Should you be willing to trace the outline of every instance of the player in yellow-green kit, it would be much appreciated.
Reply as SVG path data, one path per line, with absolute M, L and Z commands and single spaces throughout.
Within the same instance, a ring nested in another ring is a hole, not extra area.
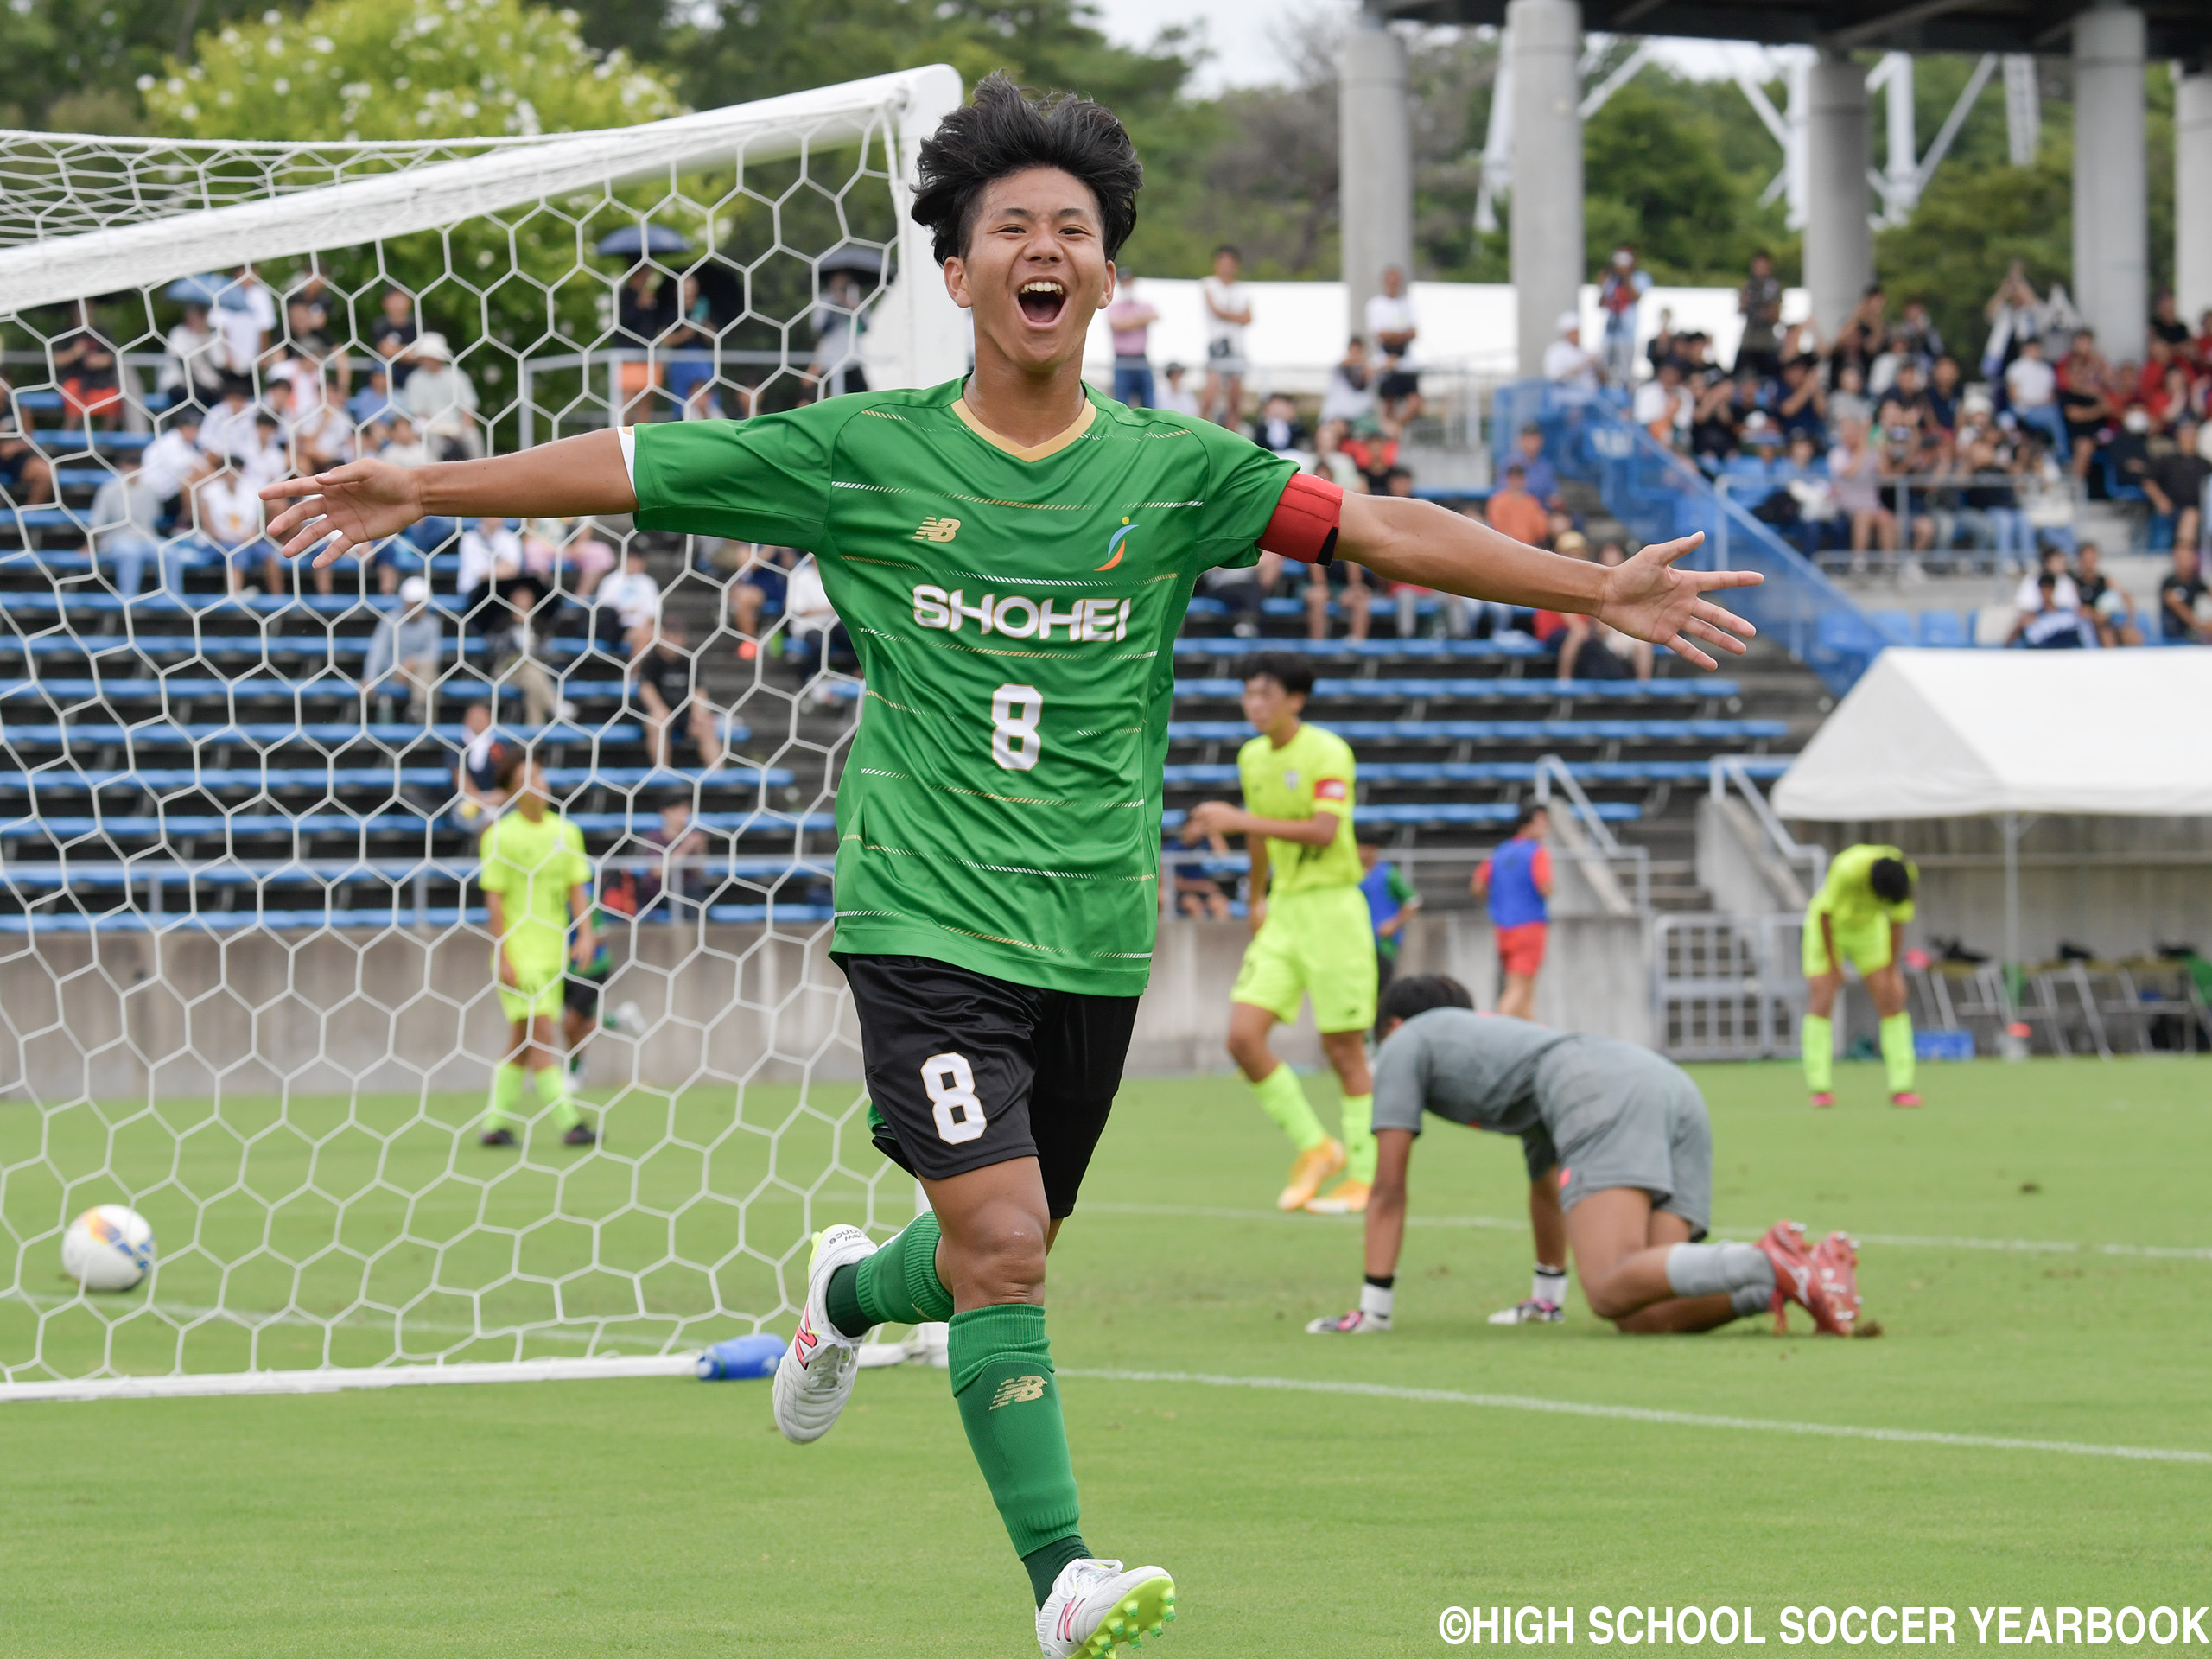
M 1805 915 L 1802 962 L 1808 984 L 1808 1005 L 1801 1031 L 1805 1075 L 1815 1108 L 1833 1107 L 1833 1014 L 1847 961 L 1857 968 L 1879 1014 L 1879 1042 L 1892 1106 L 1916 1109 L 1923 1102 L 1915 1090 L 1915 1047 L 1905 982 L 1898 963 L 1904 928 L 1913 918 L 1916 869 L 1896 846 L 1857 843 L 1837 855 Z
M 590 901 L 591 871 L 580 830 L 551 807 L 543 770 L 534 760 L 521 761 L 509 807 L 481 838 L 479 885 L 486 899 L 499 999 L 511 1028 L 504 1058 L 497 1066 L 480 1139 L 486 1146 L 512 1146 L 526 1072 L 533 1074 L 541 1105 L 551 1108 L 567 1146 L 590 1146 L 597 1138 L 574 1101 L 555 1033 L 563 1013 L 565 975 L 572 955 L 578 973 L 592 962 L 596 948 Z
M 1297 1153 L 1278 1207 L 1335 1214 L 1363 1212 L 1376 1169 L 1371 1081 L 1364 1039 L 1375 1020 L 1378 969 L 1352 818 L 1356 781 L 1354 755 L 1343 739 L 1301 719 L 1314 680 L 1309 667 L 1297 657 L 1269 655 L 1254 660 L 1243 678 L 1243 709 L 1258 734 L 1240 752 L 1238 766 L 1245 807 L 1210 801 L 1192 810 L 1182 832 L 1191 842 L 1211 833 L 1246 836 L 1250 852 L 1249 913 L 1254 932 L 1233 989 L 1229 1049 L 1267 1112 L 1292 1140 Z M 1326 1133 L 1292 1069 L 1272 1052 L 1268 1038 L 1275 1023 L 1296 1020 L 1302 998 L 1310 997 L 1325 1052 L 1338 1077 L 1343 1100 L 1341 1142 Z M 1346 1179 L 1327 1197 L 1318 1197 L 1321 1185 L 1341 1170 Z

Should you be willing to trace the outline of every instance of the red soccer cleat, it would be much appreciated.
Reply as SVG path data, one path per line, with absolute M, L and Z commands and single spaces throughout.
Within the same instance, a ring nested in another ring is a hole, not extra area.
M 1811 1252 L 1815 1279 L 1827 1296 L 1843 1335 L 1854 1334 L 1862 1300 L 1856 1281 L 1857 1253 L 1853 1239 L 1839 1230 L 1827 1235 Z
M 1832 1092 L 1821 1091 L 1811 1095 L 1810 1104 L 1815 1109 L 1827 1109 L 1834 1107 L 1836 1103 L 1836 1097 Z
M 1891 1097 L 1891 1103 L 1895 1109 L 1917 1109 L 1923 1106 L 1923 1098 L 1918 1093 L 1908 1090 L 1894 1092 Z
M 1795 1300 L 1814 1316 L 1817 1330 L 1832 1335 L 1848 1336 L 1850 1325 L 1839 1317 L 1813 1254 L 1807 1249 L 1802 1224 L 1783 1219 L 1777 1223 L 1758 1243 L 1773 1265 L 1777 1284 L 1771 1304 L 1778 1335 L 1787 1332 L 1786 1303 Z

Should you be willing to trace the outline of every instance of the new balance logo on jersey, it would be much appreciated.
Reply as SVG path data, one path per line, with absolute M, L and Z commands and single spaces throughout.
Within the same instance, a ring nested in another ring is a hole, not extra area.
M 954 541 L 962 522 L 956 518 L 942 518 L 932 516 L 925 518 L 913 535 L 912 539 L 939 543 L 950 543 Z
M 1032 1402 L 1043 1398 L 1047 1379 L 1041 1376 L 1032 1375 L 1007 1379 L 998 1387 L 990 1403 L 989 1409 L 995 1411 L 1011 1403 Z
M 969 604 L 963 589 L 947 590 L 926 583 L 912 588 L 913 618 L 919 627 L 959 632 L 966 621 L 974 620 L 980 633 L 1048 641 L 1057 637 L 1080 642 L 1116 641 L 1127 638 L 1131 604 L 1130 600 L 1078 599 L 1064 609 L 1050 596 L 1041 601 L 1018 594 L 982 594 L 976 603 Z

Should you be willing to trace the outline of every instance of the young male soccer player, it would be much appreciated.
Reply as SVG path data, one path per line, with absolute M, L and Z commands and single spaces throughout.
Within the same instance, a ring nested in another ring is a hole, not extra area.
M 597 1139 L 570 1096 L 567 1070 L 555 1040 L 555 1022 L 563 1007 L 565 969 L 572 955 L 579 973 L 591 963 L 598 945 L 591 922 L 590 869 L 580 831 L 550 806 L 543 770 L 534 760 L 523 759 L 516 771 L 510 810 L 491 825 L 481 841 L 479 884 L 486 903 L 499 1001 L 512 1029 L 505 1057 L 497 1067 L 480 1139 L 486 1146 L 514 1146 L 512 1128 L 527 1072 L 534 1075 L 540 1103 L 551 1108 L 568 1146 L 589 1146 Z
M 1341 1214 L 1363 1210 L 1375 1169 L 1366 1033 L 1374 1022 L 1378 969 L 1352 817 L 1356 779 L 1353 753 L 1342 739 L 1300 718 L 1314 680 L 1309 666 L 1295 657 L 1269 655 L 1249 664 L 1243 683 L 1243 710 L 1258 734 L 1243 745 L 1238 762 L 1245 808 L 1215 800 L 1193 807 L 1181 832 L 1189 843 L 1212 834 L 1245 836 L 1250 861 L 1249 918 L 1254 933 L 1234 985 L 1228 1047 L 1263 1107 L 1294 1144 L 1295 1158 L 1278 1208 Z M 1275 1022 L 1295 1020 L 1302 997 L 1311 996 L 1323 1048 L 1337 1074 L 1342 1092 L 1342 1141 L 1332 1139 L 1320 1124 L 1293 1069 L 1273 1055 L 1268 1036 Z M 1324 1181 L 1341 1170 L 1347 1178 L 1326 1199 L 1316 1198 Z
M 1923 1101 L 1914 1090 L 1916 1056 L 1906 985 L 1898 962 L 1904 925 L 1913 918 L 1916 869 L 1895 846 L 1861 843 L 1845 849 L 1830 863 L 1825 881 L 1808 906 L 1804 922 L 1802 957 L 1808 984 L 1808 1007 L 1800 1029 L 1803 1065 L 1814 1108 L 1833 1108 L 1834 1009 L 1843 984 L 1842 966 L 1847 960 L 1856 966 L 1879 1014 L 1879 1042 L 1891 1105 L 1917 1109 Z
M 435 514 L 636 515 L 639 525 L 810 549 L 860 656 L 868 705 L 839 785 L 835 953 L 853 989 L 880 1147 L 922 1180 L 933 1211 L 879 1249 L 854 1227 L 831 1227 L 816 1241 L 798 1331 L 773 1389 L 778 1425 L 795 1441 L 826 1433 L 850 1395 L 857 1340 L 874 1323 L 950 1319 L 950 1371 L 961 1421 L 1031 1582 L 1044 1654 L 1096 1657 L 1163 1623 L 1174 1590 L 1166 1573 L 1095 1560 L 1084 1539 L 1042 1305 L 1047 1248 L 1077 1193 L 1116 1088 L 1156 929 L 1160 815 L 1174 636 L 1201 571 L 1255 563 L 1262 547 L 1310 563 L 1344 555 L 1392 581 L 1605 619 L 1705 666 L 1752 630 L 1703 595 L 1758 576 L 1675 569 L 1698 537 L 1649 548 L 1616 569 L 1555 557 L 1414 499 L 1348 497 L 1232 433 L 1166 411 L 1129 410 L 1087 391 L 1081 372 L 1088 322 L 1113 297 L 1113 255 L 1133 227 L 1141 167 L 1119 122 L 1089 99 L 1031 101 L 995 74 L 921 147 L 913 216 L 933 230 L 949 293 L 974 319 L 976 366 L 968 378 L 925 390 L 868 391 L 740 422 L 663 423 L 574 437 L 511 455 L 406 470 L 366 461 L 271 487 L 298 500 L 271 525 L 291 556 L 321 544 L 318 563 Z
M 1478 866 L 1471 879 L 1471 891 L 1486 899 L 1499 963 L 1500 988 L 1497 1008 L 1499 1014 L 1526 1020 L 1533 1017 L 1535 980 L 1542 963 L 1548 939 L 1548 902 L 1553 888 L 1553 870 L 1548 849 L 1544 843 L 1549 823 L 1547 806 L 1534 803 L 1522 810 L 1510 837 Z
M 1780 1221 L 1756 1244 L 1706 1243 L 1712 1186 L 1712 1147 L 1706 1107 L 1695 1085 L 1681 1069 L 1639 1046 L 1474 1013 L 1466 989 L 1445 976 L 1416 975 L 1395 982 L 1384 1002 L 1375 1080 L 1378 1172 L 1365 1220 L 1365 1281 L 1357 1307 L 1307 1325 L 1313 1333 L 1371 1333 L 1390 1329 L 1394 1281 L 1404 1236 L 1408 1160 L 1426 1111 L 1458 1123 L 1522 1136 L 1530 1181 L 1530 1208 L 1541 1252 L 1547 1233 L 1570 1243 L 1592 1312 L 1628 1333 L 1700 1332 L 1793 1301 L 1808 1309 L 1822 1332 L 1851 1335 L 1859 1307 L 1853 1242 L 1835 1232 L 1808 1251 L 1798 1224 Z

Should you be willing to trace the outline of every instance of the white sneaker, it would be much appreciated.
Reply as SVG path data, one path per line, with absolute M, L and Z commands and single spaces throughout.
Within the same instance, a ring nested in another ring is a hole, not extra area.
M 1102 1659 L 1123 1643 L 1136 1646 L 1146 1635 L 1159 1636 L 1166 1623 L 1175 1618 L 1175 1590 L 1171 1576 L 1154 1565 L 1123 1572 L 1120 1560 L 1081 1559 L 1065 1566 L 1037 1615 L 1036 1632 L 1046 1659 Z
M 1563 1310 L 1559 1305 L 1531 1299 L 1511 1308 L 1498 1311 L 1488 1316 L 1488 1323 L 1494 1325 L 1512 1325 L 1524 1324 L 1560 1322 L 1563 1320 Z
M 1310 1321 L 1306 1328 L 1308 1334 L 1346 1334 L 1352 1335 L 1388 1333 L 1393 1327 L 1390 1315 L 1372 1313 L 1356 1307 L 1340 1316 L 1324 1316 Z
M 826 1311 L 826 1290 L 831 1276 L 839 1267 L 866 1258 L 878 1248 L 859 1227 L 839 1224 L 817 1235 L 808 1271 L 807 1290 L 796 1334 L 779 1363 L 772 1385 L 773 1411 L 778 1427 L 788 1440 L 804 1444 L 820 1439 L 833 1426 L 850 1395 L 856 1375 L 857 1338 L 846 1337 L 830 1321 Z

